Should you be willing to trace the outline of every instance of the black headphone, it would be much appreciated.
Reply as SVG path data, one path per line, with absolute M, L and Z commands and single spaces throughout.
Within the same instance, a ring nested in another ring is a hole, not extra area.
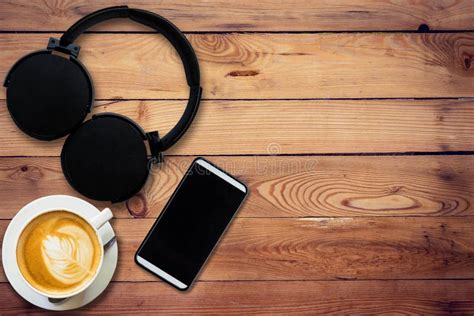
M 70 134 L 64 144 L 61 154 L 61 163 L 64 174 L 71 186 L 85 196 L 97 200 L 116 202 L 125 200 L 137 193 L 144 185 L 149 174 L 151 163 L 162 162 L 162 153 L 176 143 L 186 131 L 194 118 L 201 100 L 200 74 L 198 60 L 192 47 L 186 38 L 174 24 L 159 15 L 143 10 L 118 6 L 103 9 L 92 13 L 79 20 L 64 33 L 60 40 L 51 38 L 46 49 L 33 52 L 25 56 L 15 63 L 7 75 L 4 85 L 7 89 L 7 106 L 13 120 L 24 133 L 41 140 L 52 140 Z M 177 51 L 182 61 L 190 90 L 189 99 L 185 110 L 178 123 L 161 139 L 156 131 L 145 133 L 137 124 L 125 116 L 109 113 L 95 115 L 89 120 L 83 122 L 94 101 L 94 91 L 91 78 L 86 69 L 77 58 L 81 48 L 73 43 L 83 32 L 98 23 L 115 18 L 127 18 L 152 28 L 164 35 Z M 149 155 L 145 144 L 146 140 L 149 144 Z

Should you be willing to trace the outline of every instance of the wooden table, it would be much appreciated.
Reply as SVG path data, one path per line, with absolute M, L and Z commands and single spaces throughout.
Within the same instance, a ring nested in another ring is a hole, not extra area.
M 203 81 L 203 101 L 195 122 L 180 143 L 167 152 L 163 169 L 156 171 L 142 192 L 126 203 L 111 205 L 116 217 L 112 224 L 119 237 L 120 258 L 114 280 L 104 294 L 81 311 L 115 313 L 309 313 L 455 313 L 474 314 L 474 99 L 474 2 L 470 0 L 385 1 L 381 0 L 289 1 L 246 0 L 234 1 L 157 1 L 135 0 L 129 4 L 164 15 L 184 30 L 199 56 Z M 194 157 L 200 154 L 244 180 L 250 186 L 250 196 L 191 291 L 182 294 L 134 265 L 133 254 Z M 128 115 L 149 131 L 157 129 L 163 134 L 174 124 L 184 108 L 187 90 L 179 58 L 163 37 L 131 22 L 115 21 L 101 25 L 80 38 L 81 58 L 95 81 L 97 103 L 93 113 L 110 111 Z M 18 209 L 31 200 L 50 194 L 78 195 L 64 180 L 58 157 L 64 140 L 41 142 L 26 137 L 14 125 L 5 106 L 5 89 L 0 89 L 0 236 Z M 57 36 L 79 18 L 98 8 L 121 3 L 117 1 L 58 1 L 17 0 L 0 2 L 0 78 L 4 77 L 13 62 L 30 51 L 45 48 L 49 37 Z M 15 294 L 2 271 L 0 275 L 0 312 L 41 312 Z

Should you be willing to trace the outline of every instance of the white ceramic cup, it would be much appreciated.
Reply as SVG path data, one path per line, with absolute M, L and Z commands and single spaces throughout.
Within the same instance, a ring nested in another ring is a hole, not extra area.
M 111 219 L 113 218 L 113 212 L 107 207 L 94 217 L 86 217 L 77 211 L 75 209 L 75 205 L 65 205 L 61 207 L 48 208 L 37 211 L 25 224 L 22 228 L 15 243 L 15 251 L 17 250 L 18 242 L 20 236 L 23 231 L 34 219 L 43 214 L 55 211 L 66 211 L 74 214 L 85 220 L 95 232 L 97 239 L 100 244 L 100 261 L 93 277 L 86 283 L 79 288 L 73 291 L 55 295 L 41 291 L 30 284 L 24 277 L 17 264 L 16 268 L 17 268 L 19 274 L 27 285 L 35 292 L 51 299 L 58 299 L 60 300 L 72 297 L 86 290 L 94 281 L 101 270 L 104 258 L 104 242 L 99 233 L 99 229 Z

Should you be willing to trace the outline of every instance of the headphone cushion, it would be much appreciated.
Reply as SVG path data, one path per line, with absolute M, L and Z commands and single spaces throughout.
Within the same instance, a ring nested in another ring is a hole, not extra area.
M 149 174 L 147 150 L 145 144 L 146 136 L 140 128 L 130 120 L 122 116 L 114 114 L 101 114 L 96 116 L 82 124 L 79 128 L 69 135 L 64 145 L 61 155 L 61 160 L 63 171 L 69 183 L 79 192 L 89 198 L 104 201 L 118 202 L 128 199 L 139 191 L 145 183 Z
M 67 58 L 53 54 L 49 51 L 39 51 L 26 56 L 14 65 L 7 77 L 7 101 L 8 109 L 14 121 L 21 130 L 32 137 L 43 140 L 51 140 L 59 138 L 68 134 L 84 120 L 91 107 L 93 100 L 93 91 L 91 79 L 82 64 L 73 57 Z

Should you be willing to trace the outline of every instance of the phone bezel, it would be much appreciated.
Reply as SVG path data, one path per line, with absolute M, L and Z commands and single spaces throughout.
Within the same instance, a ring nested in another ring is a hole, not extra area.
M 149 231 L 137 250 L 134 257 L 135 263 L 177 289 L 181 291 L 187 291 L 191 286 L 200 274 L 202 269 L 206 264 L 213 252 L 219 242 L 228 229 L 231 223 L 246 199 L 248 195 L 248 189 L 246 185 L 229 174 L 205 159 L 201 157 L 197 157 L 193 161 L 170 198 L 167 202 L 161 213 Z M 154 264 L 139 256 L 138 254 L 147 241 L 149 237 L 167 210 L 169 205 L 179 190 L 183 182 L 187 179 L 189 171 L 193 168 L 195 164 L 197 164 L 221 178 L 241 191 L 245 194 L 241 203 L 231 218 L 220 236 L 196 275 L 190 284 L 186 284 Z

